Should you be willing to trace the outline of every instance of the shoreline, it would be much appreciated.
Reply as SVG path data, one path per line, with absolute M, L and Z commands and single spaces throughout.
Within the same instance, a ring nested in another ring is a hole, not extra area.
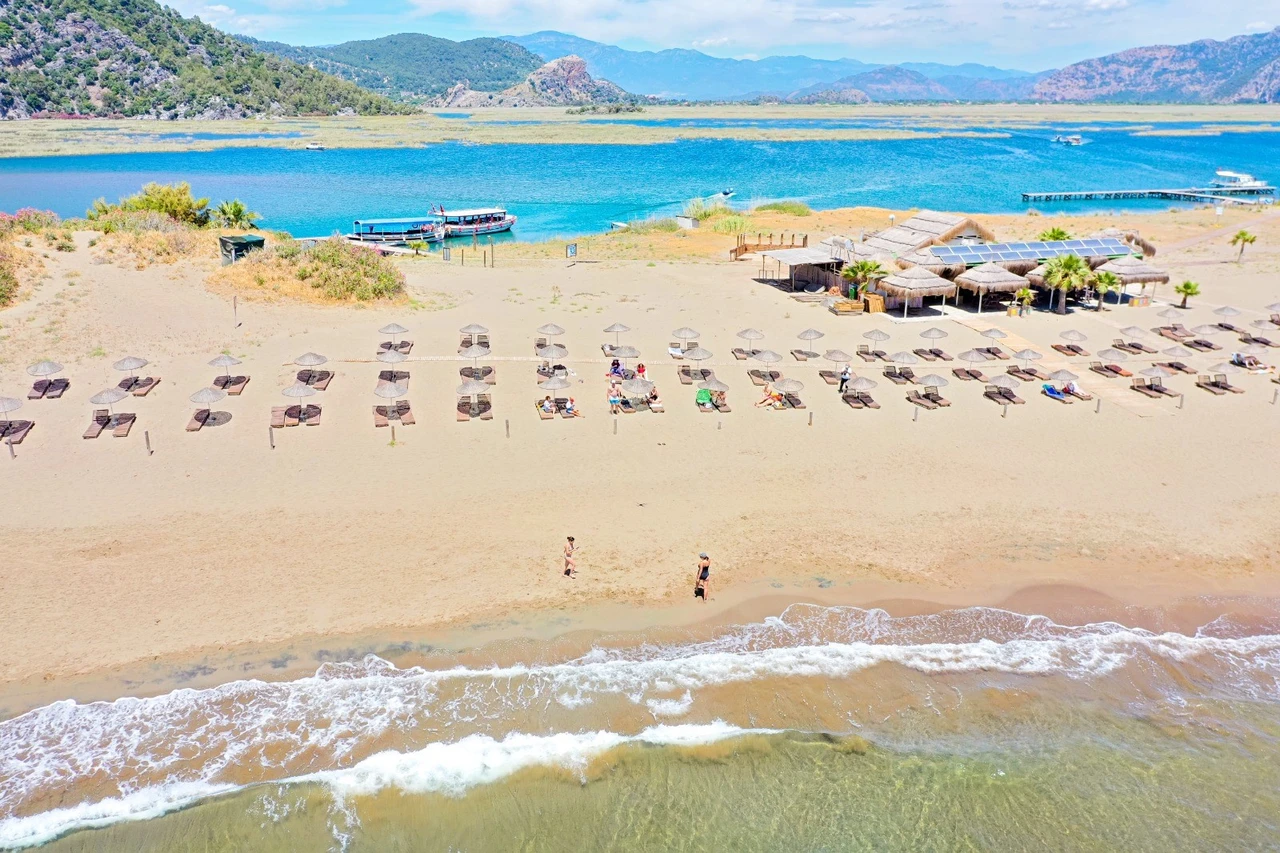
M 780 583 L 761 578 L 713 595 L 709 604 L 607 603 L 593 606 L 533 608 L 509 618 L 481 613 L 418 627 L 384 626 L 347 634 L 302 634 L 279 641 L 218 644 L 52 678 L 40 676 L 0 684 L 0 723 L 57 701 L 72 700 L 80 704 L 159 696 L 181 689 L 203 690 L 246 679 L 273 683 L 312 677 L 326 663 L 357 662 L 373 654 L 403 670 L 418 666 L 433 672 L 459 666 L 476 667 L 533 664 L 573 659 L 595 647 L 626 648 L 640 645 L 702 641 L 731 626 L 758 623 L 798 605 L 885 611 L 891 617 L 927 616 L 968 609 L 1000 610 L 1071 626 L 1111 622 L 1154 633 L 1189 633 L 1229 612 L 1237 622 L 1260 625 L 1280 607 L 1280 585 L 1222 587 L 1214 582 L 1194 591 L 1169 585 L 1086 586 L 1065 578 L 963 590 L 872 580 L 780 592 Z
M 1049 105 L 1045 104 L 895 105 L 775 105 L 661 106 L 622 116 L 572 115 L 560 107 L 443 109 L 408 116 L 295 118 L 160 122 L 137 119 L 36 119 L 0 124 L 0 159 L 129 153 L 167 153 L 264 148 L 302 149 L 309 141 L 334 149 L 390 149 L 439 144 L 541 144 L 642 145 L 714 139 L 766 142 L 921 139 L 955 137 L 1005 137 L 1006 131 L 1052 130 L 1055 124 L 1094 126 L 1100 123 L 1123 124 L 1106 130 L 1144 134 L 1196 136 L 1280 131 L 1280 115 L 1271 105 Z M 902 124 L 899 128 L 695 126 L 677 124 L 683 121 L 758 121 L 769 122 L 802 121 L 882 121 Z M 1196 128 L 1158 128 L 1151 125 L 1192 122 Z M 467 119 L 440 117 L 446 115 L 468 113 Z M 253 137 L 201 139 L 218 135 Z

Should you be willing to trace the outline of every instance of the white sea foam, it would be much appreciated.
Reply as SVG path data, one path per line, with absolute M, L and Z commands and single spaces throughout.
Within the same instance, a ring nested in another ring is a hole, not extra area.
M 0 723 L 0 844 L 16 844 L 46 817 L 56 826 L 75 819 L 91 826 L 139 815 L 178 799 L 204 796 L 247 778 L 273 783 L 313 771 L 345 773 L 375 758 L 367 753 L 374 742 L 430 744 L 412 756 L 450 743 L 479 748 L 484 742 L 459 739 L 458 723 L 502 735 L 513 716 L 550 710 L 571 721 L 576 709 L 613 697 L 645 707 L 655 718 L 689 714 L 705 688 L 770 679 L 816 678 L 837 681 L 879 665 L 898 666 L 922 675 L 1004 672 L 1016 677 L 1055 676 L 1095 680 L 1137 662 L 1178 692 L 1195 685 L 1266 701 L 1280 701 L 1280 635 L 1223 636 L 1219 626 L 1193 635 L 1157 634 L 1112 623 L 1062 627 L 1045 618 L 979 608 L 918 617 L 891 617 L 883 611 L 805 606 L 790 607 L 782 616 L 735 628 L 707 642 L 596 649 L 574 660 L 548 664 L 438 670 L 402 669 L 376 657 L 320 667 L 315 676 L 290 682 L 237 681 L 204 690 L 178 690 L 161 696 L 92 703 L 59 702 Z M 88 781 L 114 783 L 120 796 L 23 818 L 42 791 L 74 789 Z M 1161 674 L 1171 664 L 1185 671 L 1176 679 Z M 520 761 L 513 742 L 503 762 Z

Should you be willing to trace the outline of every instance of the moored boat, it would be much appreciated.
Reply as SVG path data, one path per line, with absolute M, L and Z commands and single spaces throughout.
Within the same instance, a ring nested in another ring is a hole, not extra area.
M 516 222 L 516 217 L 510 214 L 503 208 L 494 207 L 452 211 L 440 210 L 438 217 L 442 222 L 446 237 L 461 237 L 497 233 L 509 231 Z
M 389 244 L 406 244 L 416 242 L 437 242 L 443 240 L 447 234 L 438 214 L 416 217 L 354 220 L 352 233 L 346 238 L 355 242 Z
M 1079 135 L 1074 134 L 1070 135 L 1059 135 L 1054 137 L 1052 141 L 1054 142 L 1071 146 L 1078 146 L 1084 144 L 1084 139 Z
M 1225 169 L 1218 169 L 1215 174 L 1215 179 L 1211 182 L 1211 186 L 1222 189 L 1241 191 L 1260 190 L 1267 189 L 1269 185 L 1249 174 Z

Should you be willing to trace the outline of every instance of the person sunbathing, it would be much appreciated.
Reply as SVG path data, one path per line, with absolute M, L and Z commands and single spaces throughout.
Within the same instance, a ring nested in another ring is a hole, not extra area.
M 722 407 L 726 402 L 726 394 L 722 391 L 712 392 L 712 405 L 717 408 Z
M 1240 353 L 1233 353 L 1231 363 L 1250 370 L 1259 370 L 1266 368 L 1257 357 L 1249 355 L 1244 355 Z
M 582 417 L 583 413 L 576 407 L 576 403 L 574 397 L 569 397 L 565 409 L 565 413 L 574 417 Z
M 647 401 L 650 405 L 655 404 L 661 405 L 661 400 L 656 386 L 654 386 L 648 396 Z
M 775 406 L 782 400 L 782 395 L 775 392 L 771 384 L 766 384 L 764 390 L 764 395 L 755 405 L 756 408 L 762 407 Z
M 607 375 L 613 377 L 624 377 L 624 372 L 618 359 L 613 359 L 609 372 Z
M 543 412 L 550 413 L 555 413 L 555 407 L 554 402 L 550 396 L 546 396 L 540 405 Z

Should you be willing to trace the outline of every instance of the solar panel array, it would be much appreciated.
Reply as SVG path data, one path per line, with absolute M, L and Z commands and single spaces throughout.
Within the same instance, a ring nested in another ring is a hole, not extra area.
M 1083 257 L 1116 257 L 1133 254 L 1134 250 L 1120 240 L 1113 238 L 1094 238 L 1077 240 L 944 246 L 932 246 L 928 249 L 943 262 L 949 265 L 975 265 L 987 262 L 1001 262 L 1025 260 L 1043 261 L 1063 255 L 1079 255 Z

